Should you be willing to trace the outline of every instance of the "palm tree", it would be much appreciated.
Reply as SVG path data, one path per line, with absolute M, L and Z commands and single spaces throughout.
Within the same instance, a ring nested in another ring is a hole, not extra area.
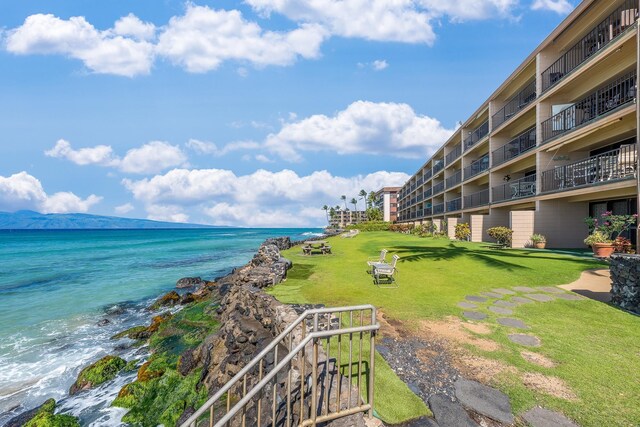
M 348 210 L 347 205 L 347 201 L 346 203 L 347 197 L 346 195 L 342 195 L 341 198 L 342 201 L 343 199 L 345 206 L 345 210 Z
M 326 204 L 321 208 L 326 211 L 325 212 L 327 219 L 328 224 L 330 222 L 329 219 L 329 208 Z
M 372 209 L 375 203 L 376 195 L 377 194 L 373 191 L 371 191 L 368 195 L 368 200 L 370 209 L 371 207 Z
M 350 202 L 350 203 L 354 205 L 354 210 L 357 211 L 357 200 L 356 198 L 352 198 Z
M 367 192 L 363 189 L 361 189 L 358 195 L 361 200 L 366 203 Z

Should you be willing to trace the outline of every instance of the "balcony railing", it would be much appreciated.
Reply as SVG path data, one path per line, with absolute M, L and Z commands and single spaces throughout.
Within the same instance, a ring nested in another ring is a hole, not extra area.
M 428 216 L 432 215 L 432 209 L 430 205 L 429 207 L 425 207 L 424 210 L 424 216 Z
M 417 179 L 416 184 L 418 186 L 422 185 L 422 184 L 424 181 L 423 177 L 421 177 Z
M 461 210 L 462 206 L 462 198 L 457 198 L 446 203 L 446 208 L 447 212 L 452 212 L 456 211 Z
M 601 183 L 606 183 L 635 177 L 637 172 L 637 149 L 636 144 L 628 144 L 614 150 L 573 163 L 542 172 L 541 192 L 548 192 L 576 188 Z
M 433 173 L 432 169 L 427 169 L 423 175 L 424 179 L 425 182 L 432 177 Z
M 411 220 L 412 219 L 415 219 L 417 215 L 417 213 L 416 212 L 412 212 L 410 215 Z
M 441 160 L 437 160 L 439 161 L 434 162 L 433 169 L 433 174 L 435 174 L 444 169 L 444 162 Z
M 444 213 L 444 209 L 445 207 L 444 203 L 439 203 L 441 204 L 434 205 L 433 208 L 433 215 L 436 215 Z
M 474 176 L 475 176 L 489 169 L 489 154 L 486 155 L 475 161 L 468 166 L 464 170 L 464 179 L 467 180 Z
M 534 174 L 529 176 L 500 185 L 492 188 L 493 195 L 492 202 L 495 203 L 507 200 L 524 198 L 534 196 L 536 193 L 536 175 Z
M 534 80 L 528 84 L 520 92 L 510 99 L 502 109 L 492 116 L 492 125 L 494 129 L 511 118 L 534 100 L 536 99 L 536 82 Z
M 423 194 L 425 199 L 431 196 L 432 194 L 432 187 L 431 189 L 430 187 L 426 189 Z
M 445 182 L 443 181 L 439 183 L 438 183 L 433 186 L 433 194 L 435 194 L 439 193 L 443 191 L 445 187 Z
M 492 153 L 493 165 L 496 166 L 506 162 L 536 147 L 536 128 L 533 127 L 518 136 Z
M 625 0 L 617 9 L 587 34 L 565 53 L 554 63 L 542 73 L 542 90 L 545 91 L 559 82 L 569 73 L 583 63 L 594 54 L 605 47 L 629 28 L 638 20 L 638 0 Z
M 423 210 L 418 210 L 417 213 L 417 217 L 419 218 L 423 217 Z
M 460 156 L 462 152 L 462 144 L 459 144 L 454 147 L 452 151 L 448 153 L 445 157 L 445 164 L 448 165 L 450 164 Z
M 636 72 L 635 70 L 602 87 L 596 91 L 546 120 L 542 124 L 542 144 L 553 138 L 566 133 L 579 126 L 594 120 L 603 115 L 621 107 L 635 99 L 637 91 L 636 84 Z
M 464 196 L 464 209 L 472 208 L 489 204 L 489 193 L 490 195 L 489 189 L 487 189 L 468 195 Z
M 417 196 L 416 200 L 417 202 L 421 202 L 422 201 L 424 197 L 423 193 L 421 193 Z
M 451 176 L 447 178 L 446 179 L 446 189 L 451 188 L 455 186 L 461 182 L 462 180 L 462 170 L 459 170 L 456 172 Z
M 470 133 L 464 141 L 465 150 L 470 148 L 483 138 L 489 133 L 489 124 L 488 120 L 487 120 L 477 128 Z

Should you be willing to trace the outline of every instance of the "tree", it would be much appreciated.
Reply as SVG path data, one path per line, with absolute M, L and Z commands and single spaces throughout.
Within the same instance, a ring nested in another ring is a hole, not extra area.
M 325 212 L 328 224 L 330 222 L 329 219 L 329 208 L 326 204 L 321 208 L 326 211 Z
M 382 221 L 383 217 L 382 213 L 379 209 L 372 207 L 371 207 L 366 210 L 367 220 L 370 221 Z
M 357 200 L 356 198 L 352 198 L 350 202 L 350 203 L 354 205 L 354 210 L 357 211 Z
M 358 195 L 360 197 L 358 198 L 364 201 L 362 202 L 366 204 L 367 200 L 367 192 L 363 189 L 361 189 Z
M 374 191 L 371 191 L 368 195 L 368 199 L 369 207 L 372 208 L 373 208 L 375 204 L 376 194 Z
M 342 195 L 341 197 L 341 201 L 342 199 L 345 205 L 345 211 L 348 210 L 347 205 L 346 199 L 347 201 L 347 197 L 346 195 Z

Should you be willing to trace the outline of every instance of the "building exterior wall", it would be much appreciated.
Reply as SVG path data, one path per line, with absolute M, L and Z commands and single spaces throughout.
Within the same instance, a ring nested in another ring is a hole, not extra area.
M 585 246 L 583 241 L 588 234 L 588 229 L 583 219 L 589 215 L 588 202 L 569 202 L 561 200 L 538 201 L 535 218 L 535 232 L 544 235 L 547 240 L 547 246 L 558 248 L 580 248 Z
M 510 211 L 510 227 L 513 231 L 512 240 L 512 248 L 523 248 L 532 246 L 531 245 L 530 237 L 534 234 L 535 226 L 535 219 L 536 211 Z

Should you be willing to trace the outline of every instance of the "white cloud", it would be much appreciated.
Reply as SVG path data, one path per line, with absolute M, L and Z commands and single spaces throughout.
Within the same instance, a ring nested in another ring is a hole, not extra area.
M 122 36 L 130 36 L 138 39 L 139 40 L 150 40 L 154 38 L 156 31 L 155 26 L 151 23 L 146 23 L 142 21 L 137 17 L 131 13 L 128 15 L 121 18 L 114 23 L 113 33 Z
M 386 69 L 389 65 L 386 60 L 375 60 L 372 65 L 372 67 L 375 69 L 373 70 L 380 71 Z
M 116 214 L 120 214 L 120 215 L 128 213 L 135 209 L 133 205 L 130 203 L 125 203 L 125 204 L 117 206 L 114 210 Z
M 125 179 L 122 184 L 133 194 L 134 198 L 145 205 L 150 216 L 157 218 L 166 218 L 191 212 L 203 213 L 211 218 L 213 224 L 264 226 L 297 226 L 322 225 L 325 213 L 319 208 L 324 204 L 335 205 L 341 203 L 339 198 L 341 194 L 356 196 L 362 188 L 367 191 L 376 190 L 384 186 L 402 185 L 410 177 L 405 173 L 379 171 L 365 176 L 345 177 L 334 176 L 326 171 L 318 171 L 306 176 L 301 176 L 290 170 L 275 172 L 260 170 L 248 175 L 238 176 L 231 171 L 220 169 L 174 169 L 164 174 L 136 181 Z
M 555 12 L 559 14 L 566 14 L 573 10 L 574 6 L 567 0 L 535 0 L 530 8 L 533 10 L 547 10 Z
M 130 77 L 150 72 L 154 55 L 154 45 L 139 37 L 154 30 L 152 24 L 145 24 L 131 14 L 117 22 L 114 30 L 99 31 L 82 16 L 72 17 L 67 20 L 62 19 L 50 14 L 36 14 L 27 17 L 22 25 L 7 32 L 5 43 L 7 51 L 16 54 L 59 54 L 81 60 L 87 68 L 97 73 L 114 74 Z M 127 37 L 134 34 L 135 38 Z
M 190 139 L 186 144 L 187 147 L 199 154 L 212 155 L 218 157 L 223 156 L 231 152 L 245 150 L 254 150 L 258 149 L 262 146 L 254 141 L 236 141 L 226 144 L 220 149 L 214 142 L 202 141 L 195 139 Z
M 435 17 L 447 16 L 454 22 L 461 22 L 473 20 L 481 20 L 495 18 L 510 18 L 514 9 L 518 6 L 520 0 L 418 0 L 422 7 L 426 8 Z
M 148 214 L 147 218 L 152 220 L 161 221 L 176 222 L 185 223 L 189 221 L 189 216 L 183 212 L 183 208 L 179 206 L 169 205 L 156 205 L 152 204 L 147 206 L 147 210 Z
M 272 163 L 273 161 L 268 157 L 262 154 L 259 154 L 255 156 L 255 158 L 256 160 L 263 163 Z
M 365 101 L 357 101 L 348 106 L 345 110 L 337 112 L 334 116 L 314 115 L 296 122 L 284 124 L 279 132 L 267 136 L 265 147 L 290 161 L 297 161 L 301 159 L 300 151 L 333 151 L 339 154 L 354 154 L 361 153 L 413 158 L 429 156 L 453 133 L 453 129 L 445 129 L 437 119 L 416 114 L 409 105 L 394 103 L 376 103 Z
M 7 177 L 0 176 L 0 210 L 5 211 L 13 211 L 23 209 L 29 209 L 47 213 L 87 212 L 93 205 L 101 201 L 102 197 L 91 195 L 84 200 L 74 194 L 69 192 L 60 192 L 49 195 L 45 192 L 40 181 L 36 178 L 24 171 L 23 171 Z
M 319 57 L 319 49 L 327 34 L 321 26 L 316 24 L 304 24 L 298 28 L 287 32 L 264 31 L 257 23 L 245 20 L 239 10 L 215 10 L 208 7 L 188 4 L 184 15 L 172 17 L 160 35 L 157 47 L 158 54 L 183 67 L 189 72 L 200 73 L 216 69 L 223 62 L 227 60 L 246 61 L 258 67 L 273 65 L 285 66 L 293 64 L 298 57 L 313 59 Z
M 158 141 L 152 141 L 139 147 L 128 150 L 125 156 L 121 158 L 115 155 L 111 146 L 102 145 L 74 150 L 68 141 L 60 139 L 52 149 L 45 151 L 45 155 L 56 158 L 64 158 L 78 165 L 96 165 L 108 167 L 114 167 L 126 173 L 145 174 L 158 173 L 168 168 L 186 165 L 187 157 L 178 146 L 173 146 L 166 142 Z

